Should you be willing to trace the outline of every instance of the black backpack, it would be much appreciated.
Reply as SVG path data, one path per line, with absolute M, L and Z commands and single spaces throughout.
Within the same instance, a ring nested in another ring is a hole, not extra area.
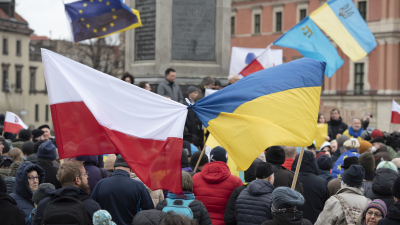
M 49 202 L 44 210 L 42 218 L 42 224 L 45 225 L 68 224 L 69 225 L 87 225 L 87 212 L 85 207 L 82 201 L 90 197 L 89 196 L 85 196 L 78 198 L 65 196 L 56 198 Z

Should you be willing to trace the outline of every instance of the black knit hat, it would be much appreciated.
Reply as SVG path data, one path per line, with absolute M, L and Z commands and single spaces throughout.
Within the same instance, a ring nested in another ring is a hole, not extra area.
M 269 163 L 267 162 L 264 162 L 257 164 L 255 167 L 256 178 L 260 179 L 264 179 L 267 178 L 276 171 L 277 171 L 277 168 Z
M 22 149 L 21 149 L 23 153 L 23 154 L 28 155 L 29 155 L 33 154 L 34 144 L 34 143 L 30 141 L 27 141 L 22 145 Z
M 398 176 L 393 184 L 392 189 L 392 195 L 397 198 L 400 199 L 400 176 L 399 177 Z
M 37 128 L 39 129 L 42 130 L 40 129 L 46 128 L 50 129 L 50 128 L 46 123 L 45 125 L 41 125 L 41 126 Z
M 201 151 L 195 151 L 197 152 L 193 153 L 191 158 L 190 163 L 193 168 L 195 167 L 199 158 L 201 154 Z M 203 155 L 200 161 L 199 166 L 203 166 L 207 163 L 209 162 L 208 158 L 206 154 L 203 154 Z
M 282 146 L 272 146 L 268 148 L 267 148 L 265 156 L 266 157 L 266 161 L 272 164 L 278 165 L 282 165 L 285 161 L 285 152 Z
M 357 156 L 351 156 L 353 157 L 348 157 L 344 159 L 342 168 L 345 169 L 351 168 L 349 167 L 352 165 L 360 165 L 359 162 L 359 160 Z
M 8 143 L 4 140 L 3 142 L 2 140 L 2 143 L 4 147 L 2 153 L 5 154 L 3 153 L 8 153 L 10 151 L 10 147 Z
M 362 167 L 363 165 L 364 170 L 367 171 L 374 171 L 375 165 L 375 160 L 373 154 L 370 152 L 363 152 L 359 157 L 359 162 Z
M 22 129 L 20 130 L 18 135 L 19 139 L 23 139 L 24 140 L 29 141 L 32 136 L 31 132 L 30 130 Z
M 33 153 L 37 153 L 38 151 L 39 146 L 45 142 L 44 140 L 39 140 L 41 141 L 38 141 L 34 144 Z
M 355 187 L 357 188 L 361 187 L 365 175 L 365 171 L 363 167 L 359 165 L 351 165 L 350 168 L 345 171 L 342 175 L 342 179 L 344 183 L 351 187 Z
M 114 167 L 125 167 L 130 168 L 129 166 L 125 161 L 121 155 L 118 155 L 114 164 Z
M 32 132 L 33 138 L 37 138 L 43 135 L 44 133 L 45 132 L 40 129 L 36 129 L 32 130 Z
M 10 167 L 13 162 L 14 162 L 13 159 L 7 156 L 0 156 L 0 167 L 4 166 L 9 167 Z
M 226 150 L 222 147 L 220 146 L 216 146 L 218 147 L 213 148 L 210 153 L 210 160 L 211 162 L 216 161 L 221 161 L 225 163 L 227 163 L 228 157 L 227 159 L 227 154 Z
M 53 184 L 49 183 L 41 183 L 38 188 L 34 191 L 32 197 L 32 201 L 37 205 L 38 205 L 40 201 L 48 197 L 45 193 L 45 190 L 55 190 L 55 186 Z
M 245 172 L 244 170 L 244 176 L 245 182 L 249 183 L 250 182 L 251 182 L 256 179 L 255 170 L 256 165 L 261 164 L 259 163 L 263 163 L 263 161 L 257 158 L 256 158 L 251 165 Z
M 328 155 L 324 154 L 317 158 L 317 162 L 319 169 L 324 170 L 330 170 L 332 167 L 332 161 L 330 157 Z
M 385 141 L 383 137 L 379 136 L 380 137 L 377 137 L 371 140 L 370 142 L 371 144 L 374 143 L 378 142 L 383 143 L 385 143 Z

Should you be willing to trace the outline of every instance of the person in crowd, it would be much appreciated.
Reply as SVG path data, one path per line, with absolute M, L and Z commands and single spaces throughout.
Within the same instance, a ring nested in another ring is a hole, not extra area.
M 336 162 L 335 163 L 332 170 L 332 176 L 335 178 L 340 177 L 340 175 L 344 172 L 343 167 L 343 162 L 346 158 L 355 156 L 358 158 L 360 154 L 358 153 L 359 143 L 357 139 L 353 138 L 351 138 L 344 143 L 344 153 L 340 155 L 340 156 Z
M 198 143 L 198 139 L 197 136 L 194 135 L 189 133 L 185 132 L 183 136 L 183 140 L 188 142 L 189 144 L 190 142 L 190 152 L 192 156 L 195 152 L 199 151 L 199 148 L 196 146 L 200 143 Z M 201 128 L 200 131 L 202 132 Z M 189 159 L 190 161 L 190 158 Z
M 319 124 L 323 124 L 327 122 L 325 117 L 324 114 L 320 113 L 319 112 L 318 117 L 317 123 Z
M 383 161 L 378 164 L 375 174 L 375 176 L 373 179 L 372 187 L 370 190 L 366 191 L 365 195 L 367 198 L 374 199 L 380 199 L 385 202 L 385 204 L 390 206 L 390 205 L 394 204 L 394 200 L 392 197 L 391 189 L 393 185 L 394 182 L 398 176 L 398 172 L 397 168 L 393 163 L 385 161 Z
M 342 119 L 340 116 L 340 112 L 337 108 L 331 110 L 331 117 L 329 122 L 327 122 L 328 124 L 328 135 L 330 138 L 330 140 L 333 140 L 337 138 L 338 134 L 340 134 L 341 135 L 344 131 L 348 129 L 348 125 L 343 122 L 342 123 Z
M 214 77 L 215 84 L 214 89 L 217 90 L 221 90 L 222 88 L 222 84 L 220 80 L 215 78 Z
M 7 176 L 8 177 L 10 171 L 10 167 L 14 161 L 13 160 L 13 159 L 7 156 L 1 156 L 0 159 L 0 175 L 4 180 Z
M 362 184 L 364 177 L 364 170 L 362 166 L 356 165 L 352 165 L 343 175 L 342 181 L 343 181 L 342 187 L 335 195 L 330 197 L 326 202 L 323 211 L 319 215 L 315 225 L 338 224 L 355 224 L 359 218 L 357 214 L 352 212 L 362 212 L 370 202 L 369 198 L 364 197 L 363 194 Z M 351 212 L 345 212 L 345 209 L 343 209 L 342 205 L 346 205 Z
M 187 97 L 191 103 L 192 104 L 194 104 L 197 100 L 199 93 L 199 92 L 198 88 L 197 88 L 193 86 L 189 86 L 186 93 L 187 93 Z M 186 104 L 187 106 L 187 103 Z
M 353 118 L 352 120 L 352 124 L 351 125 L 347 130 L 343 132 L 343 135 L 345 135 L 351 138 L 355 138 L 359 141 L 361 141 L 362 140 L 361 135 L 361 133 L 365 130 L 362 128 L 362 124 L 361 119 L 357 118 Z
M 334 154 L 332 153 L 335 153 L 338 148 L 338 143 L 336 139 L 334 141 L 333 139 L 330 143 L 332 155 Z
M 151 87 L 149 83 L 150 82 L 144 81 L 143 81 L 139 83 L 139 87 L 149 91 L 151 91 Z
M 104 170 L 105 168 L 108 174 L 108 177 L 111 177 L 113 173 L 114 164 L 116 159 L 116 155 L 114 154 L 109 154 L 106 159 L 104 163 Z
M 165 72 L 165 79 L 163 82 L 159 84 L 157 90 L 157 94 L 161 95 L 162 96 L 168 96 L 173 100 L 182 103 L 184 103 L 184 99 L 182 93 L 182 92 L 179 86 L 175 81 L 176 77 L 176 72 L 173 68 L 168 68 Z
M 14 162 L 11 164 L 9 172 L 8 177 L 5 178 L 4 181 L 6 183 L 7 189 L 7 194 L 10 194 L 15 192 L 15 180 L 16 174 L 20 164 L 23 162 L 21 161 L 16 161 L 18 162 Z
M 202 81 L 200 85 L 200 89 L 202 90 L 203 98 L 205 95 L 205 90 L 208 89 L 214 89 L 215 87 L 215 80 L 210 76 L 206 76 Z
M 23 156 L 23 151 L 22 153 L 21 149 L 17 148 L 14 148 L 10 149 L 10 150 L 8 154 L 9 157 L 13 159 L 13 161 L 24 161 Z
M 28 157 L 32 154 L 33 154 L 34 142 L 30 141 L 25 142 L 22 146 L 22 150 L 21 148 L 23 155 L 23 160 L 27 160 Z
M 193 219 L 197 220 L 199 225 L 205 225 L 212 224 L 211 219 L 207 210 L 203 203 L 197 200 L 196 199 L 193 193 L 193 182 L 192 178 L 188 172 L 182 171 L 182 187 L 183 193 L 177 194 L 179 193 L 169 193 L 167 198 L 158 203 L 155 209 L 167 212 L 166 208 L 167 206 L 180 205 L 185 201 L 189 204 L 186 204 L 190 208 L 193 213 Z
M 46 206 L 58 198 L 64 197 L 66 196 L 80 200 L 86 210 L 88 220 L 93 217 L 93 214 L 97 211 L 101 209 L 99 203 L 89 198 L 90 190 L 88 183 L 88 175 L 83 165 L 83 162 L 75 160 L 71 160 L 63 163 L 58 170 L 57 177 L 63 188 L 52 191 L 48 191 L 44 192 L 50 197 L 48 197 L 40 201 L 33 219 L 32 220 L 32 225 L 37 225 L 46 224 L 46 221 L 42 221 L 42 220 L 46 214 Z M 59 220 L 58 214 L 55 218 L 48 218 L 60 221 Z M 92 224 L 92 221 L 88 221 L 89 224 Z
M 32 153 L 28 158 L 27 161 L 29 161 L 35 164 L 38 162 L 38 158 L 37 153 L 40 145 L 44 143 L 46 141 L 42 140 L 39 140 L 41 141 L 37 141 L 34 145 L 33 151 L 33 155 Z
M 162 189 L 152 190 L 144 184 L 153 202 L 154 208 L 155 208 L 160 201 L 164 200 L 164 194 Z M 130 175 L 131 178 L 135 180 L 143 183 L 140 179 L 135 173 L 131 172 Z
M 317 153 L 316 152 L 316 148 L 314 142 L 312 145 L 308 146 L 306 150 L 309 152 L 313 153 L 315 159 Z
M 112 218 L 109 212 L 105 210 L 99 210 L 93 214 L 93 225 L 116 225 L 112 220 Z
M 386 217 L 381 219 L 378 223 L 378 225 L 400 225 L 400 176 L 398 177 L 397 177 L 392 187 L 392 193 L 394 200 L 395 203 L 393 205 L 389 206 L 389 208 L 387 212 Z
M 191 219 L 188 217 L 180 214 L 176 214 L 176 213 L 169 211 L 171 212 L 166 213 L 164 218 L 160 224 L 161 225 L 196 225 L 198 224 L 196 220 L 195 219 Z
M 197 171 L 193 171 L 192 176 L 197 173 L 201 172 L 205 164 L 207 164 L 209 161 L 208 156 L 205 154 L 203 154 L 200 160 L 200 162 L 198 166 Z M 198 152 L 193 153 L 191 158 L 190 161 L 190 167 L 194 170 L 197 163 L 201 155 L 201 151 L 196 151 Z
M 340 189 L 341 187 L 341 177 L 342 175 L 338 176 L 340 177 L 335 178 L 329 182 L 327 186 L 329 193 L 330 197 L 331 196 L 335 195 Z M 343 165 L 339 165 L 343 170 L 343 174 L 351 165 L 360 165 L 359 162 L 358 158 L 355 156 L 351 157 L 347 157 L 347 158 L 343 160 Z
M 45 142 L 49 140 L 50 140 L 51 136 L 50 128 L 49 125 L 45 124 L 46 125 L 42 125 L 39 127 L 37 128 L 41 130 L 44 132 L 43 137 L 43 141 L 45 141 Z
M 77 155 L 76 160 L 84 162 L 84 165 L 85 169 L 90 175 L 88 179 L 90 190 L 92 192 L 97 183 L 101 180 L 109 177 L 107 172 L 105 168 L 100 168 L 97 166 L 98 162 L 99 159 L 97 155 L 93 156 L 78 156 Z
M 331 156 L 333 165 L 335 164 L 337 160 L 341 155 L 342 154 L 344 153 L 344 145 L 343 147 L 344 142 L 350 139 L 348 136 L 342 135 L 336 139 L 338 144 L 338 148 L 337 149 Z
M 282 166 L 282 165 L 285 161 L 285 151 L 283 147 L 281 146 L 272 146 L 267 149 L 267 153 L 265 154 L 266 160 L 267 162 L 272 164 L 277 170 L 274 172 L 275 176 L 275 180 L 274 180 L 273 184 L 275 188 L 280 186 L 291 187 L 293 180 L 294 174 L 295 173 L 290 170 L 289 170 Z M 302 194 L 304 193 L 302 184 L 299 180 L 296 184 L 295 190 Z
M 264 162 L 257 164 L 255 168 L 256 180 L 252 181 L 240 194 L 236 202 L 235 209 L 237 224 L 240 225 L 260 224 L 268 220 L 272 220 L 271 211 L 271 205 L 272 193 L 274 189 L 274 182 L 275 178 L 274 174 L 277 170 L 277 168 L 271 164 L 267 162 Z
M 44 131 L 40 129 L 35 129 L 31 131 L 32 135 L 32 140 L 35 144 L 37 141 L 44 140 Z
M 360 165 L 364 168 L 365 173 L 364 180 L 362 185 L 364 190 L 364 193 L 368 192 L 372 187 L 373 180 L 375 176 L 375 160 L 373 154 L 370 152 L 363 152 L 359 157 L 359 161 Z
M 365 140 L 361 140 L 360 142 L 359 140 L 360 147 L 358 149 L 358 153 L 361 154 L 365 152 L 371 152 L 372 150 L 372 144 L 369 142 Z
M 303 218 L 303 213 L 295 208 L 304 205 L 305 200 L 303 196 L 299 193 L 295 191 L 288 187 L 278 187 L 273 191 L 272 196 L 272 215 L 273 219 L 262 223 L 262 225 L 311 225 L 312 223 L 308 220 Z
M 396 158 L 400 158 L 400 157 L 397 153 L 391 146 L 386 144 L 386 138 L 382 131 L 381 131 L 377 129 L 375 130 L 373 130 L 371 134 L 371 138 L 374 139 L 380 137 L 382 137 L 384 141 L 382 143 L 386 148 L 390 155 L 392 159 Z
M 4 142 L 5 144 L 5 138 L 2 136 L 0 136 L 0 155 L 4 154 L 3 153 L 4 147 L 5 147 Z
M 16 177 L 15 188 L 15 192 L 9 195 L 17 202 L 17 207 L 19 208 L 25 219 L 25 222 L 28 222 L 30 214 L 34 207 L 34 203 L 32 202 L 32 198 L 33 192 L 37 189 L 40 184 L 44 182 L 45 174 L 44 170 L 39 166 L 31 163 L 27 161 L 21 163 L 17 171 Z
M 311 223 L 315 223 L 319 214 L 322 210 L 324 206 L 325 201 L 329 198 L 329 194 L 327 189 L 326 180 L 318 176 L 319 174 L 319 170 L 314 156 L 311 152 L 305 151 L 303 157 L 300 168 L 297 182 L 301 182 L 303 186 L 305 202 L 304 206 L 299 206 L 298 209 L 303 212 L 304 218 L 309 220 Z M 292 171 L 295 171 L 296 167 L 298 163 L 298 158 L 297 156 L 292 166 Z
M 395 164 L 398 169 L 399 173 L 400 171 L 400 158 L 396 158 L 391 161 L 391 162 Z
M 158 210 L 143 210 L 145 211 L 140 211 L 134 218 L 132 222 L 132 225 L 157 225 L 161 224 L 163 220 L 166 215 L 166 213 L 162 211 Z
M 27 141 L 32 141 L 32 135 L 30 130 L 22 129 L 21 129 L 18 134 L 18 139 L 14 140 L 12 143 L 13 147 L 21 149 L 23 144 Z
M 328 155 L 330 158 L 332 153 L 331 149 L 330 142 L 326 141 L 327 142 L 324 142 L 320 148 L 320 152 L 318 154 L 322 153 Z
M 318 176 L 326 180 L 327 185 L 333 178 L 332 173 L 331 175 L 330 171 L 332 167 L 332 163 L 331 158 L 327 155 L 321 155 L 321 156 L 317 158 L 317 162 L 319 169 L 319 174 Z
M 238 75 L 236 74 L 230 74 L 227 79 L 228 79 L 228 85 L 230 85 L 238 81 L 239 79 Z
M 374 138 L 369 142 L 373 145 L 371 151 L 373 153 L 375 160 L 375 165 L 378 165 L 381 161 L 382 158 L 385 161 L 391 161 L 392 159 L 385 144 L 384 143 L 384 138 L 379 136 L 379 137 Z
M 41 167 L 45 172 L 45 183 L 49 183 L 53 184 L 57 189 L 63 188 L 62 187 L 56 176 L 57 176 L 58 168 L 54 167 L 52 161 L 56 159 L 57 153 L 56 147 L 54 145 L 50 139 L 49 141 L 45 142 L 39 146 L 37 154 L 38 158 L 38 160 L 37 165 Z
M 376 199 L 374 200 L 368 204 L 358 222 L 358 224 L 363 225 L 377 225 L 378 221 L 380 220 L 386 216 L 387 211 L 387 207 L 385 203 L 381 200 L 380 199 Z
M 193 172 L 193 168 L 192 170 L 190 166 L 189 168 L 189 163 L 188 154 L 186 150 L 184 150 L 186 149 L 182 150 L 181 161 L 181 166 L 183 171 L 188 172 Z M 190 144 L 189 143 L 187 147 L 190 148 Z M 191 149 L 187 150 L 190 151 L 190 150 Z M 186 142 L 185 140 L 184 142 Z
M 122 80 L 128 83 L 133 84 L 134 84 L 134 76 L 131 74 L 127 72 L 125 72 L 122 77 L 121 80 Z
M 2 140 L 0 142 L 0 154 L 3 156 L 8 156 L 8 153 L 10 149 L 10 146 L 9 145 L 4 138 L 5 137 L 0 136 L 0 137 Z
M 47 183 L 43 183 L 39 185 L 39 186 L 33 193 L 32 200 L 34 203 L 35 208 L 32 211 L 30 215 L 30 221 L 32 224 L 32 218 L 33 220 L 35 213 L 36 215 L 37 207 L 42 200 L 48 197 L 45 193 L 46 190 L 54 191 L 55 190 L 55 186 L 53 184 Z
M 227 152 L 222 147 L 218 146 L 211 150 L 210 155 L 210 163 L 205 164 L 201 172 L 197 173 L 193 176 L 193 190 L 196 198 L 204 204 L 212 220 L 212 224 L 217 225 L 224 224 L 224 214 L 228 200 L 233 190 L 238 187 L 243 185 L 242 181 L 237 176 L 232 175 L 227 164 Z
M 285 146 L 284 148 L 285 154 L 285 160 L 282 166 L 289 170 L 291 170 L 291 167 L 295 158 L 297 153 L 296 148 L 296 147 L 289 146 Z
M 22 214 L 20 210 L 17 206 L 17 202 L 11 197 L 5 192 L 7 192 L 7 188 L 3 178 L 0 177 L 0 218 L 1 224 L 20 225 L 25 225 L 24 215 Z
M 114 165 L 114 174 L 109 178 L 100 180 L 96 185 L 91 195 L 91 199 L 95 200 L 100 204 L 101 208 L 107 210 L 112 216 L 116 224 L 121 225 L 126 225 L 131 224 L 134 216 L 141 210 L 154 209 L 154 204 L 144 184 L 140 182 L 130 178 L 130 174 L 132 171 L 121 155 L 118 155 Z

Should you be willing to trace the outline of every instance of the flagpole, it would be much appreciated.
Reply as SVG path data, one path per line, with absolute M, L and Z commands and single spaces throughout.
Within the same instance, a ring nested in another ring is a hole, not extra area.
M 204 143 L 204 146 L 199 158 L 194 169 L 194 173 L 196 173 L 198 167 L 203 155 L 205 151 L 206 146 Z
M 295 173 L 292 184 L 291 189 L 295 190 L 296 183 L 298 178 L 298 175 L 302 160 L 304 152 L 305 147 L 302 147 L 301 150 L 300 155 L 299 155 L 297 164 Z

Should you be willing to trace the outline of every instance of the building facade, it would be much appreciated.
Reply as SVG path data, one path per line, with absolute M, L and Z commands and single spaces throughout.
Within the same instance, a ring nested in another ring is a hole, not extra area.
M 365 19 L 377 42 L 377 47 L 361 60 L 354 62 L 346 56 L 334 42 L 331 43 L 337 48 L 339 55 L 346 63 L 330 78 L 325 77 L 322 88 L 321 103 L 321 109 L 337 107 L 355 116 L 364 116 L 368 113 L 373 115 L 370 126 L 387 131 L 398 130 L 400 125 L 390 124 L 392 98 L 400 103 L 400 0 L 353 0 L 361 15 Z M 232 0 L 231 23 L 231 47 L 265 48 L 283 34 L 327 1 L 321 0 Z M 287 62 L 303 57 L 300 53 L 293 49 L 272 46 L 272 49 L 283 49 L 283 62 Z

